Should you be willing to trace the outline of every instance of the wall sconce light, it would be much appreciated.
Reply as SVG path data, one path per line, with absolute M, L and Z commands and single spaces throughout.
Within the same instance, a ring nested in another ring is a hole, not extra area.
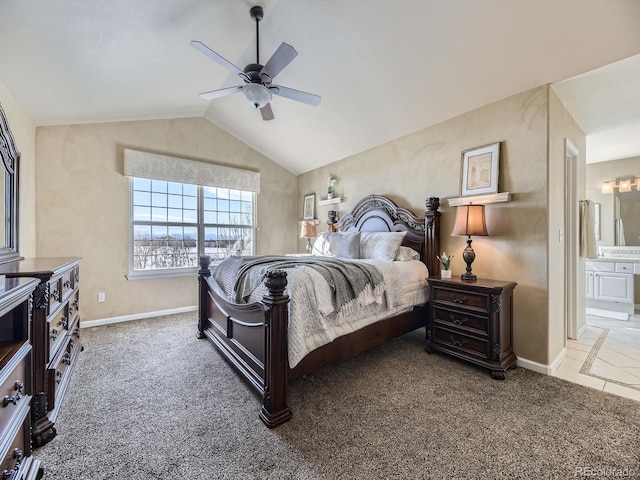
M 631 190 L 632 182 L 631 178 L 627 177 L 619 179 L 618 187 L 620 192 L 630 192 Z
M 452 235 L 464 235 L 468 236 L 467 242 L 467 246 L 463 252 L 462 256 L 467 265 L 465 273 L 461 275 L 461 279 L 475 281 L 477 277 L 472 272 L 471 265 L 475 258 L 475 253 L 471 246 L 471 235 L 488 236 L 485 218 L 485 205 L 462 205 L 457 207 L 455 221 Z
M 613 193 L 613 191 L 616 185 L 616 181 L 605 181 L 607 182 L 603 182 L 601 188 L 601 192 L 604 194 L 608 194 Z
M 618 188 L 619 192 L 629 192 L 632 190 L 632 186 L 635 185 L 637 190 L 640 190 L 640 180 L 636 180 L 635 176 L 627 176 L 625 177 L 620 177 L 615 180 L 606 181 L 601 184 L 601 192 L 604 194 L 608 194 L 613 193 L 615 188 Z

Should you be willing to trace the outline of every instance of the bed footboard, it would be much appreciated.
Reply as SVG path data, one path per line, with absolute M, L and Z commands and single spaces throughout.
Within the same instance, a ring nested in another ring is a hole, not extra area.
M 197 338 L 209 338 L 224 357 L 259 394 L 263 401 L 259 417 L 267 427 L 273 428 L 291 419 L 291 412 L 287 404 L 288 376 L 288 347 L 287 334 L 289 297 L 285 292 L 286 282 L 286 271 L 274 271 L 267 273 L 265 282 L 268 292 L 263 298 L 262 303 L 236 304 L 227 301 L 223 293 L 215 281 L 211 279 L 210 260 L 209 256 L 201 256 L 200 260 L 199 281 L 199 316 Z

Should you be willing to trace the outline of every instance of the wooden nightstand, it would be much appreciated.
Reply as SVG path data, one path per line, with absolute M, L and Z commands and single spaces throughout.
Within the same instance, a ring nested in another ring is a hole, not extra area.
M 481 279 L 474 281 L 466 281 L 459 278 L 449 279 L 429 278 L 431 320 L 427 328 L 427 337 L 426 348 L 427 352 L 442 351 L 489 369 L 493 378 L 504 380 L 507 368 L 515 368 L 517 359 L 513 350 L 512 331 L 513 291 L 517 284 L 513 282 Z

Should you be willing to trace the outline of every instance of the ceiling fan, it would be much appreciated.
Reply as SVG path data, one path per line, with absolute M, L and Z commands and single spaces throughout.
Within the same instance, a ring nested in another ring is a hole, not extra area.
M 274 116 L 270 104 L 273 94 L 311 105 L 315 106 L 319 105 L 321 97 L 317 95 L 274 84 L 273 80 L 298 54 L 292 46 L 283 42 L 264 66 L 260 64 L 259 52 L 259 23 L 263 17 L 263 9 L 259 6 L 255 6 L 250 9 L 250 15 L 256 24 L 256 63 L 249 64 L 242 70 L 199 41 L 191 40 L 190 45 L 219 64 L 238 76 L 244 81 L 244 85 L 240 85 L 202 93 L 200 97 L 210 100 L 242 91 L 253 106 L 260 109 L 263 120 L 273 120 Z

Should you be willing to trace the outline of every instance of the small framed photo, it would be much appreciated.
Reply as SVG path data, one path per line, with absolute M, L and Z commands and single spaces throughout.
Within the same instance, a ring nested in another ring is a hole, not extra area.
M 498 193 L 499 153 L 500 147 L 500 143 L 493 144 L 468 150 L 462 152 L 462 167 L 461 190 L 461 196 L 470 196 L 495 193 Z
M 315 194 L 309 194 L 304 196 L 303 213 L 303 220 L 313 220 L 315 217 Z

